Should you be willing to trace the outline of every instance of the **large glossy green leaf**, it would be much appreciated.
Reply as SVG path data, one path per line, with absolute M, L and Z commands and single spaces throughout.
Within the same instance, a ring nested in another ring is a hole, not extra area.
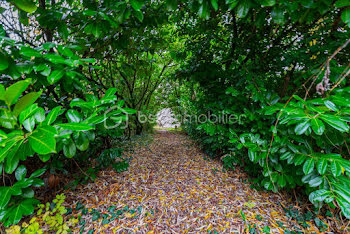
M 57 134 L 58 133 L 56 128 L 52 126 L 47 125 L 46 127 L 45 125 L 40 127 L 37 130 L 42 132 L 48 135 L 52 136 L 56 136 Z
M 5 222 L 5 226 L 16 224 L 21 220 L 23 216 L 32 214 L 34 212 L 34 208 L 38 203 L 39 205 L 39 201 L 35 199 L 26 199 L 22 201 L 17 205 L 13 206 L 7 211 L 7 212 L 4 218 L 4 219 L 8 220 Z
M 64 70 L 54 70 L 47 78 L 48 82 L 51 84 L 53 84 L 60 80 L 63 76 L 64 76 L 65 72 Z
M 42 92 L 42 91 L 38 92 L 32 92 L 27 94 L 21 98 L 19 100 L 16 104 L 13 110 L 13 112 L 16 117 L 25 109 L 34 103 L 40 96 Z
M 71 109 L 67 111 L 66 116 L 71 122 L 73 122 L 77 123 L 81 122 L 82 118 L 81 114 L 78 111 Z
M 54 108 L 49 112 L 49 113 L 46 118 L 44 122 L 44 124 L 49 125 L 50 125 L 56 120 L 59 115 L 61 111 L 62 106 L 58 106 Z
M 29 178 L 25 178 L 15 183 L 12 187 L 13 188 L 21 189 L 29 187 L 33 184 L 33 179 Z
M 14 0 L 15 5 L 22 10 L 28 12 L 28 13 L 32 13 L 32 12 L 36 11 L 37 7 L 35 4 L 36 3 L 32 0 Z
M 249 149 L 248 151 L 248 155 L 249 159 L 253 162 L 255 162 L 255 161 L 257 157 L 257 152 L 255 151 L 253 151 Z
M 95 116 L 87 119 L 83 121 L 83 123 L 88 124 L 94 124 L 94 125 L 104 122 L 108 117 L 104 115 L 98 115 L 100 116 Z
M 97 38 L 99 38 L 102 32 L 100 25 L 99 25 L 96 23 L 90 23 L 92 24 L 88 24 L 85 29 L 86 32 L 92 34 Z
M 13 137 L 11 140 L 7 141 L 5 147 L 0 150 L 0 163 L 4 160 L 11 151 L 12 148 L 16 146 L 17 143 L 23 139 L 23 136 L 19 136 L 17 137 Z
M 24 188 L 22 191 L 22 196 L 25 198 L 34 198 L 34 190 L 31 188 Z
M 282 174 L 282 176 L 281 174 L 278 178 L 278 184 L 281 188 L 285 187 L 287 183 L 286 176 Z
M 310 192 L 309 199 L 314 205 L 317 202 L 321 202 L 323 201 L 330 196 L 331 196 L 331 192 L 327 190 L 323 189 L 319 189 L 321 190 L 317 190 L 311 193 Z
M 22 141 L 17 142 L 15 146 L 8 152 L 6 159 L 5 168 L 5 172 L 8 174 L 12 174 L 16 169 L 19 163 L 20 159 L 20 157 L 19 150 L 24 141 L 24 139 L 20 140 Z
M 312 178 L 311 178 L 309 182 L 308 182 L 311 188 L 312 187 L 316 187 L 320 185 L 323 181 L 323 178 L 320 176 L 316 176 Z
M 349 131 L 349 127 L 348 125 L 345 121 L 341 120 L 341 118 L 340 116 L 336 116 L 328 114 L 322 114 L 320 117 L 322 120 L 332 127 L 342 132 L 347 132 Z
M 2 110 L 4 111 L 0 111 L 0 125 L 5 128 L 9 129 L 13 129 L 17 123 L 16 117 L 12 114 L 12 112 L 7 109 Z
M 315 162 L 316 161 L 312 158 L 308 158 L 304 163 L 303 167 L 303 171 L 306 175 L 309 174 L 313 171 Z
M 218 4 L 218 0 L 211 0 L 211 4 L 215 11 L 217 11 L 219 7 Z
M 332 101 L 328 100 L 324 101 L 325 106 L 331 110 L 335 111 L 339 111 L 338 110 L 336 106 Z
M 2 53 L 0 53 L 0 71 L 7 69 L 9 65 L 7 57 Z
M 328 165 L 328 161 L 326 159 L 322 158 L 318 160 L 317 163 L 317 171 L 322 175 L 324 175 L 326 171 Z
M 283 153 L 280 157 L 281 160 L 285 160 L 291 157 L 293 157 L 293 154 L 291 152 L 287 151 L 288 152 Z
M 344 23 L 348 25 L 349 28 L 350 26 L 350 8 L 346 8 L 348 9 L 344 9 L 341 14 L 341 18 Z
M 64 155 L 68 158 L 73 158 L 76 153 L 76 146 L 72 140 L 70 140 L 65 144 L 63 146 L 63 151 Z
M 22 45 L 20 52 L 23 55 L 29 57 L 40 57 L 42 56 L 41 53 L 34 49 L 29 47 L 23 46 Z
M 336 0 L 335 7 L 341 8 L 342 7 L 350 6 L 350 1 L 348 0 L 338 0 L 337 2 Z
M 298 124 L 295 128 L 295 132 L 297 135 L 301 135 L 307 131 L 311 124 L 310 123 L 310 119 L 307 119 L 307 120 L 303 122 Z
M 32 132 L 34 130 L 35 126 L 35 120 L 34 116 L 32 116 L 30 117 L 25 120 L 24 120 L 22 124 L 25 129 L 29 132 Z
M 1 83 L 0 85 L 0 100 L 5 100 L 5 89 L 3 85 Z
M 8 187 L 0 187 L 0 210 L 6 207 L 6 206 L 9 202 L 11 198 L 12 192 L 11 194 L 11 189 Z
M 46 168 L 41 168 L 43 169 L 39 169 L 32 173 L 30 177 L 28 178 L 36 178 L 44 174 L 46 170 Z
M 322 135 L 324 133 L 325 127 L 325 126 L 321 120 L 317 118 L 312 118 L 311 121 L 311 127 L 314 132 L 318 135 Z
M 24 120 L 25 120 L 35 114 L 35 113 L 39 108 L 37 104 L 33 104 L 31 105 L 21 112 L 19 116 L 19 122 L 22 124 Z
M 340 197 L 336 197 L 336 200 L 344 215 L 347 219 L 350 219 L 350 205 L 349 200 L 344 199 L 346 198 Z
M 77 123 L 71 122 L 73 123 L 67 123 L 57 124 L 57 126 L 62 128 L 64 129 L 76 131 L 86 131 L 94 129 L 96 127 L 86 124 L 81 123 Z
M 132 7 L 135 11 L 139 11 L 145 3 L 144 1 L 140 0 L 130 0 L 130 3 Z
M 42 123 L 45 119 L 45 110 L 43 108 L 39 107 L 37 111 L 35 112 L 34 116 L 36 120 L 38 123 Z
M 19 97 L 27 88 L 31 83 L 31 79 L 27 79 L 22 81 L 17 82 L 6 89 L 4 97 L 5 101 L 8 106 L 10 106 L 15 103 L 16 103 Z
M 239 18 L 244 18 L 248 13 L 251 6 L 251 4 L 249 0 L 242 0 L 244 1 L 240 1 L 239 4 L 236 9 L 236 13 Z
M 23 180 L 25 177 L 27 173 L 27 170 L 25 166 L 23 165 L 22 165 L 18 167 L 15 172 L 15 176 L 17 180 L 18 181 Z
M 209 4 L 205 1 L 203 1 L 200 5 L 198 12 L 198 14 L 201 18 L 208 19 L 209 19 L 210 15 L 210 8 Z
M 89 145 L 89 140 L 85 133 L 81 132 L 78 132 L 75 136 L 74 134 L 74 139 L 76 147 L 81 151 L 84 151 L 88 149 Z
M 42 126 L 42 127 L 33 132 L 29 137 L 29 141 L 31 146 L 35 152 L 39 154 L 44 155 L 51 153 L 54 153 L 56 148 L 56 141 L 54 135 L 50 132 L 52 132 L 52 127 L 50 126 Z
M 340 184 L 334 184 L 335 190 L 334 188 L 334 192 L 338 195 L 336 198 L 336 200 L 342 211 L 345 216 L 349 219 L 350 217 L 350 193 L 347 188 Z
M 337 177 L 341 175 L 342 169 L 342 168 L 339 162 L 337 161 L 332 161 L 331 166 L 330 164 L 331 170 L 331 171 L 334 177 Z

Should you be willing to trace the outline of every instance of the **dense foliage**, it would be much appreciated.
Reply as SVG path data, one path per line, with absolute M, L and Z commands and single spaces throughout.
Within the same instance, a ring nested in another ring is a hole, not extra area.
M 211 6 L 218 11 L 209 11 L 210 5 L 203 5 L 199 12 L 204 19 L 197 19 L 195 15 L 184 12 L 177 12 L 178 17 L 184 19 L 177 22 L 178 37 L 183 38 L 184 46 L 181 52 L 185 61 L 176 74 L 178 89 L 173 92 L 171 102 L 182 115 L 211 117 L 211 121 L 196 121 L 192 118 L 185 122 L 185 127 L 188 132 L 201 142 L 208 154 L 214 157 L 221 157 L 226 167 L 233 168 L 236 164 L 241 165 L 255 177 L 254 181 L 266 189 L 276 191 L 283 188 L 301 188 L 309 195 L 310 201 L 316 204 L 327 203 L 332 207 L 339 206 L 346 217 L 350 218 L 350 181 L 349 142 L 350 103 L 349 82 L 346 78 L 349 73 L 349 8 L 349 1 L 252 1 L 226 1 L 227 5 L 221 4 L 219 10 L 215 3 Z M 231 121 L 215 121 L 214 116 L 232 115 Z
M 152 124 L 141 123 L 137 117 L 139 113 L 153 114 L 163 106 L 168 105 L 183 116 L 235 116 L 228 121 L 185 121 L 184 126 L 187 132 L 199 140 L 208 154 L 213 157 L 223 156 L 224 165 L 229 168 L 240 165 L 253 175 L 256 183 L 269 190 L 301 188 L 309 195 L 310 201 L 316 204 L 327 203 L 331 207 L 339 206 L 346 217 L 350 218 L 350 175 L 349 125 L 350 119 L 349 50 L 350 1 L 276 0 L 194 0 L 190 1 L 90 0 L 79 1 L 31 0 L 8 0 L 0 4 L 0 78 L 0 171 L 1 175 L 0 220 L 6 226 L 18 223 L 23 216 L 33 213 L 36 203 L 33 188 L 45 185 L 40 178 L 48 168 L 48 174 L 66 170 L 64 166 L 70 159 L 86 165 L 98 163 L 91 171 L 110 166 L 120 172 L 127 168 L 127 161 L 116 162 L 122 151 L 114 142 L 126 136 L 143 131 Z

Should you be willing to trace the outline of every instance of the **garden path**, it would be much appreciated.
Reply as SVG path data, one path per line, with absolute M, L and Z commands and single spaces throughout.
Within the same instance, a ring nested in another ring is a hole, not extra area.
M 108 233 L 114 232 L 149 233 L 217 233 L 242 232 L 250 227 L 261 233 L 270 229 L 271 233 L 282 232 L 286 228 L 293 230 L 302 228 L 295 222 L 288 219 L 281 205 L 287 202 L 276 193 L 254 190 L 247 181 L 246 174 L 237 169 L 236 171 L 224 171 L 221 162 L 207 159 L 205 155 L 188 136 L 181 133 L 157 132 L 151 144 L 139 148 L 133 152 L 129 170 L 122 173 L 117 173 L 113 171 L 102 171 L 96 181 L 87 185 L 80 185 L 79 190 L 67 194 L 71 201 L 79 201 L 84 204 L 85 210 L 80 210 L 81 222 L 76 231 L 80 229 L 86 232 L 91 230 Z M 75 207 L 76 203 L 71 205 Z

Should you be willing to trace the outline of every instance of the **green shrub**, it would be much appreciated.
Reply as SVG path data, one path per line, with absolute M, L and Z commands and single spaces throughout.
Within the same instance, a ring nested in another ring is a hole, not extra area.
M 60 105 L 48 111 L 34 102 L 41 96 L 41 91 L 23 94 L 33 80 L 27 79 L 19 81 L 6 88 L 1 85 L 0 101 L 4 102 L 7 106 L 1 109 L 1 127 L 0 132 L 1 136 L 0 145 L 0 172 L 5 173 L 9 175 L 15 172 L 16 183 L 11 183 L 7 186 L 0 187 L 1 192 L 0 209 L 0 221 L 4 222 L 5 226 L 18 223 L 23 215 L 28 215 L 32 213 L 37 202 L 34 198 L 34 192 L 31 187 L 36 187 L 44 185 L 43 181 L 37 178 L 45 172 L 45 168 L 35 172 L 28 178 L 26 178 L 27 168 L 23 165 L 19 165 L 21 161 L 26 161 L 27 157 L 39 157 L 41 161 L 46 162 L 52 157 L 61 154 L 70 159 L 76 155 L 77 151 L 85 151 L 89 148 L 89 143 L 95 139 L 96 128 L 104 128 L 104 123 L 108 121 L 113 124 L 118 123 L 127 119 L 127 115 L 119 110 L 109 111 L 117 101 L 117 97 L 113 94 L 117 91 L 112 88 L 107 91 L 103 98 L 99 99 L 92 95 L 87 95 L 87 100 L 75 99 L 70 102 L 69 109 L 64 109 Z M 122 106 L 123 102 L 118 102 L 117 105 Z

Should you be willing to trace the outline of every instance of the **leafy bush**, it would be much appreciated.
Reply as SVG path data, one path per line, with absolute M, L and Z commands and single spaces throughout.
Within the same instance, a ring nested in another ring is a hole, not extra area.
M 268 190 L 290 189 L 298 188 L 307 194 L 311 202 L 318 206 L 325 203 L 332 207 L 339 207 L 346 218 L 350 218 L 350 211 L 349 177 L 350 173 L 349 128 L 350 117 L 349 82 L 346 78 L 349 74 L 348 58 L 349 54 L 349 3 L 342 1 L 229 1 L 217 5 L 207 2 L 196 5 L 203 20 L 186 20 L 187 15 L 181 12 L 177 12 L 177 17 L 186 19 L 177 21 L 177 32 L 181 35 L 184 42 L 178 51 L 179 60 L 184 61 L 174 76 L 176 90 L 170 95 L 174 109 L 183 116 L 235 116 L 231 121 L 185 121 L 184 129 L 202 145 L 204 151 L 212 157 L 221 157 L 225 168 L 233 169 L 237 165 L 241 166 L 254 177 L 254 182 Z
M 5 89 L 2 85 L 0 98 L 8 107 L 0 109 L 2 117 L 0 135 L 1 133 L 0 166 L 1 172 L 11 175 L 15 170 L 16 184 L 9 183 L 11 186 L 0 187 L 2 193 L 0 206 L 1 220 L 7 226 L 14 224 L 19 222 L 23 215 L 28 215 L 32 213 L 37 202 L 34 198 L 34 192 L 31 187 L 43 186 L 43 181 L 37 178 L 46 171 L 43 169 L 33 173 L 29 178 L 25 178 L 27 170 L 24 165 L 18 166 L 20 161 L 24 161 L 29 157 L 38 156 L 43 162 L 47 162 L 51 158 L 58 154 L 62 154 L 68 158 L 74 157 L 77 151 L 83 151 L 87 150 L 89 146 L 89 142 L 95 140 L 95 134 L 94 130 L 97 128 L 103 128 L 107 120 L 115 124 L 126 120 L 127 116 L 120 110 L 109 111 L 118 99 L 114 94 L 117 90 L 113 89 L 108 89 L 103 98 L 99 99 L 92 95 L 87 95 L 86 101 L 81 99 L 75 99 L 70 102 L 70 108 L 66 109 L 58 106 L 49 111 L 45 111 L 44 107 L 39 107 L 35 101 L 40 97 L 41 92 L 32 92 L 22 95 L 31 83 L 32 79 L 27 79 L 15 83 Z M 124 102 L 118 102 L 117 106 L 121 107 Z

